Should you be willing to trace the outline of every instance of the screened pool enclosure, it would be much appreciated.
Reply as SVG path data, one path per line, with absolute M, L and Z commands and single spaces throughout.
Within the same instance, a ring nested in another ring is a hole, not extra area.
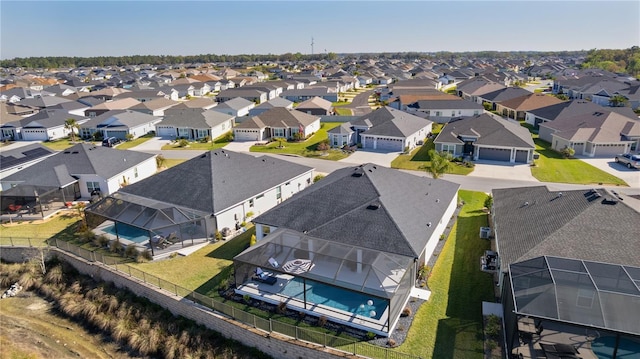
M 312 237 L 289 229 L 278 229 L 234 258 L 236 291 L 276 304 L 284 302 L 290 307 L 318 316 L 325 316 L 330 320 L 387 336 L 391 332 L 409 298 L 415 276 L 414 258 L 330 241 Z
M 116 192 L 89 206 L 85 211 L 88 226 L 98 234 L 102 234 L 116 238 L 125 244 L 134 244 L 145 249 L 150 249 L 154 255 L 168 250 L 204 242 L 215 233 L 215 227 L 211 214 L 129 194 Z

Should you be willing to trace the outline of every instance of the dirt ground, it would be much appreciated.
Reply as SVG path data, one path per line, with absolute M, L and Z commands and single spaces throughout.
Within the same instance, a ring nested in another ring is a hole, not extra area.
M 112 358 L 117 359 L 134 358 L 120 350 L 117 344 L 103 342 L 101 335 L 89 333 L 79 325 L 56 314 L 51 311 L 51 304 L 32 293 L 26 292 L 14 297 L 0 300 L 0 358 Z

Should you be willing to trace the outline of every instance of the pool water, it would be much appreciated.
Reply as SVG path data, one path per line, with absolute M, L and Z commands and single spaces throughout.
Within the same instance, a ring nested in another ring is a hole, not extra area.
M 593 351 L 599 359 L 608 359 L 612 358 L 615 345 L 616 338 L 612 336 L 605 336 L 595 339 L 591 344 L 592 351 Z M 619 359 L 640 359 L 640 343 L 623 337 L 621 337 L 620 340 L 616 357 Z
M 349 291 L 310 280 L 306 280 L 306 295 L 307 303 L 319 304 L 368 318 L 379 319 L 387 308 L 386 302 L 380 299 Z M 302 278 L 296 277 L 289 282 L 281 291 L 281 294 L 301 300 L 304 300 L 304 288 Z
M 139 228 L 120 223 L 118 223 L 104 228 L 103 231 L 111 234 L 115 236 L 116 234 L 116 224 L 117 226 L 117 235 L 121 238 L 137 243 L 141 243 L 149 240 L 149 236 L 147 231 Z

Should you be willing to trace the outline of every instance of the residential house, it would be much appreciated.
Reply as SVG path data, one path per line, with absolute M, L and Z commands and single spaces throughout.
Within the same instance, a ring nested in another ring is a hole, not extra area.
M 537 323 L 541 337 L 559 330 L 546 331 L 548 327 L 560 324 L 577 334 L 566 336 L 574 340 L 590 335 L 591 346 L 579 346 L 579 355 L 590 349 L 604 345 L 599 336 L 608 336 L 610 353 L 626 338 L 640 337 L 640 308 L 637 300 L 640 294 L 633 282 L 639 280 L 640 260 L 637 254 L 637 225 L 640 221 L 638 200 L 606 189 L 588 189 L 551 191 L 543 186 L 492 190 L 493 204 L 490 218 L 497 255 L 496 282 L 501 295 L 507 353 L 515 353 L 522 348 L 519 341 L 518 324 L 525 317 Z M 545 342 L 550 343 L 551 337 L 545 337 Z
M 233 127 L 235 117 L 218 111 L 195 108 L 196 109 L 170 109 L 165 112 L 162 122 L 156 125 L 156 133 L 158 136 L 175 138 L 184 138 L 190 140 L 201 140 L 208 137 L 211 140 L 219 137 L 231 131 Z
M 251 155 L 219 149 L 202 154 L 178 165 L 162 171 L 143 181 L 126 186 L 117 192 L 86 208 L 87 221 L 92 229 L 110 223 L 123 231 L 136 232 L 146 239 L 147 249 L 156 250 L 150 244 L 154 238 L 166 238 L 173 237 L 179 248 L 199 242 L 207 242 L 218 233 L 235 232 L 242 229 L 242 223 L 272 208 L 310 185 L 313 177 L 313 168 L 266 156 L 255 157 Z
M 65 128 L 65 122 L 69 119 L 74 119 L 79 126 L 89 120 L 83 116 L 72 115 L 67 111 L 60 109 L 47 109 L 30 116 L 11 122 L 5 123 L 1 125 L 2 132 L 4 137 L 12 138 L 15 140 L 38 141 L 46 141 L 59 139 L 70 135 L 71 130 Z
M 254 108 L 257 105 L 253 102 L 240 97 L 237 97 L 222 103 L 218 104 L 213 110 L 225 113 L 232 116 L 235 116 L 236 118 L 246 116 L 248 115 L 250 110 Z
M 288 307 L 315 316 L 324 316 L 330 321 L 389 337 L 397 326 L 398 318 L 408 302 L 419 271 L 432 256 L 441 236 L 453 217 L 458 204 L 458 184 L 417 176 L 373 164 L 338 169 L 306 190 L 255 218 L 257 245 L 248 248 L 234 258 L 235 292 L 275 304 L 286 302 Z M 252 275 L 258 268 L 268 272 L 277 280 L 269 284 Z
M 123 186 L 137 182 L 154 174 L 157 170 L 155 155 L 134 151 L 120 150 L 83 143 L 75 145 L 26 168 L 2 179 L 2 189 L 0 193 L 3 214 L 7 211 L 10 205 L 17 205 L 26 208 L 36 209 L 44 217 L 45 213 L 50 213 L 48 209 L 63 208 L 66 204 L 81 199 L 89 199 L 97 194 L 106 195 L 114 192 Z
M 123 98 L 123 99 L 104 102 L 97 105 L 91 107 L 85 111 L 85 116 L 93 118 L 102 115 L 107 112 L 111 111 L 120 110 L 127 110 L 136 105 L 140 104 L 141 102 L 135 99 L 131 98 Z
M 518 123 L 487 114 L 483 114 L 452 121 L 446 124 L 434 140 L 435 150 L 439 152 L 449 152 L 455 157 L 462 157 L 469 156 L 474 160 L 481 160 L 502 161 L 512 163 L 530 163 L 533 159 L 535 145 L 527 128 L 523 127 Z
M 456 97 L 456 99 L 441 99 L 437 98 L 429 100 L 420 100 L 408 105 L 407 108 L 407 112 L 412 113 L 412 112 L 423 113 L 431 120 L 438 123 L 446 123 L 458 118 L 467 117 L 478 115 L 484 113 L 484 107 L 476 102 L 473 102 Z
M 474 78 L 464 81 L 457 85 L 456 90 L 459 96 L 465 99 L 482 104 L 481 96 L 485 94 L 505 88 L 507 87 L 499 83 L 489 81 L 483 78 Z
M 478 102 L 482 104 L 482 105 L 489 104 L 491 110 L 496 110 L 499 103 L 515 98 L 522 97 L 531 94 L 531 92 L 519 87 L 508 87 L 506 88 L 502 88 L 498 90 L 483 94 L 478 96 Z
M 562 117 L 553 121 L 545 122 L 539 125 L 539 138 L 548 142 L 554 150 L 560 151 L 566 148 L 574 148 L 575 154 L 591 157 L 613 157 L 618 154 L 633 151 L 640 149 L 640 120 L 628 117 L 616 112 L 604 110 L 591 112 L 569 117 Z
M 333 106 L 331 102 L 318 97 L 313 98 L 299 103 L 295 110 L 297 110 L 308 114 L 320 116 L 325 116 L 333 114 Z
M 307 88 L 291 90 L 284 91 L 281 95 L 281 97 L 294 102 L 301 102 L 315 97 L 319 97 L 331 102 L 338 102 L 338 92 L 332 92 L 326 87 L 315 87 L 313 88 Z
M 333 146 L 341 147 L 346 139 L 350 146 L 358 143 L 362 144 L 362 148 L 366 149 L 384 151 L 396 151 L 401 152 L 407 149 L 412 149 L 421 144 L 432 131 L 432 121 L 389 107 L 383 107 L 360 117 L 353 121 L 349 122 L 350 127 L 355 133 L 346 138 L 344 129 L 333 131 L 328 131 L 329 142 Z
M 523 96 L 501 101 L 496 104 L 496 111 L 506 117 L 518 120 L 525 120 L 527 112 L 561 103 L 563 101 L 554 96 L 552 96 L 540 93 L 530 93 Z
M 191 108 L 210 109 L 215 107 L 219 104 L 213 98 L 197 98 L 186 101 L 182 101 L 173 108 L 178 109 L 187 108 Z
M 263 141 L 278 138 L 284 138 L 288 140 L 298 140 L 306 138 L 320 129 L 320 117 L 292 109 L 281 107 L 275 107 L 255 116 L 251 117 L 243 122 L 237 124 L 234 128 L 234 139 L 238 141 Z
M 71 102 L 72 100 L 65 98 L 54 96 L 46 96 L 42 97 L 27 98 L 22 100 L 18 102 L 20 105 L 35 108 L 43 109 L 55 106 L 65 102 Z
M 216 100 L 219 102 L 225 102 L 231 100 L 235 98 L 242 98 L 255 103 L 257 105 L 265 102 L 270 99 L 268 96 L 268 92 L 261 91 L 256 89 L 235 88 L 221 91 L 216 96 Z
M 163 120 L 150 114 L 129 110 L 112 110 L 104 113 L 80 125 L 80 133 L 82 138 L 91 138 L 97 132 L 101 133 L 103 138 L 115 137 L 122 140 L 128 140 L 129 135 L 134 139 L 142 136 L 156 129 L 155 125 Z
M 39 143 L 35 143 L 20 147 L 3 150 L 0 154 L 0 181 L 4 178 L 43 160 L 48 157 L 57 153 L 57 152 Z
M 289 109 L 293 109 L 293 102 L 279 97 L 273 99 L 263 103 L 255 107 L 249 111 L 249 116 L 256 116 L 266 111 L 276 107 L 281 107 Z
M 130 110 L 148 114 L 154 116 L 158 117 L 162 117 L 165 111 L 181 103 L 164 97 L 160 97 L 147 101 L 145 101 L 131 107 L 130 106 Z

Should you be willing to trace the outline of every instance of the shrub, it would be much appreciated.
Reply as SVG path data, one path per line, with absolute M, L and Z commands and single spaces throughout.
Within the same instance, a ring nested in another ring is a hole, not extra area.
M 211 141 L 211 137 L 210 136 L 206 136 L 200 139 L 202 140 L 199 140 L 203 143 L 207 143 Z
M 564 147 L 560 152 L 564 158 L 570 158 L 574 156 L 575 154 L 575 149 L 574 149 L 571 147 Z
M 246 294 L 244 295 L 243 296 L 243 300 L 248 303 L 251 301 L 251 296 L 247 294 Z
M 124 254 L 127 257 L 134 258 L 134 259 L 138 257 L 139 253 L 139 252 L 135 245 L 133 244 L 129 244 L 126 248 Z
M 319 143 L 318 143 L 316 147 L 316 150 L 319 151 L 328 151 L 330 147 L 328 141 L 323 141 Z
M 254 212 L 253 211 L 249 211 L 246 213 L 246 217 L 249 218 L 253 217 L 254 216 Z
M 254 246 L 257 242 L 255 234 L 252 234 L 250 240 L 250 244 L 249 244 L 250 246 Z
M 223 237 L 221 232 L 217 230 L 216 229 L 215 235 L 215 239 L 217 240 L 221 240 Z
M 111 241 L 109 245 L 109 250 L 113 253 L 121 253 L 123 250 L 123 246 L 119 239 L 114 239 L 116 240 Z
M 222 291 L 226 291 L 229 287 L 229 280 L 225 278 L 226 279 L 222 279 L 219 284 L 218 289 Z
M 234 137 L 233 132 L 229 132 L 224 135 L 223 140 L 226 142 L 230 142 L 234 140 Z
M 151 251 L 149 249 L 145 249 L 139 256 L 148 261 L 151 261 L 153 258 Z
M 327 321 L 327 317 L 323 315 L 318 318 L 318 326 L 320 327 L 324 327 L 326 325 Z
M 247 224 L 246 221 L 242 221 L 240 225 L 242 226 L 240 227 L 246 227 Z
M 487 340 L 486 343 L 487 347 L 489 350 L 493 350 L 493 349 L 497 348 L 497 342 L 494 340 Z
M 277 311 L 282 314 L 286 313 L 286 302 L 282 301 L 278 304 L 277 309 Z
M 402 312 L 401 315 L 402 317 L 406 317 L 411 315 L 412 313 L 412 311 L 410 307 L 405 307 Z
M 326 176 L 319 174 L 315 176 L 313 180 L 314 184 L 315 183 L 324 178 Z
M 109 243 L 109 239 L 106 235 L 102 234 L 97 236 L 96 237 L 93 242 L 97 247 L 103 248 L 107 247 Z
M 493 204 L 493 199 L 492 195 L 488 195 L 485 199 L 484 203 L 484 207 L 491 209 Z
M 372 332 L 367 332 L 366 335 L 366 337 L 370 340 L 374 339 L 376 336 L 376 334 Z
M 187 140 L 183 138 L 178 141 L 178 147 L 184 148 L 182 147 L 187 147 L 189 143 L 188 140 Z

